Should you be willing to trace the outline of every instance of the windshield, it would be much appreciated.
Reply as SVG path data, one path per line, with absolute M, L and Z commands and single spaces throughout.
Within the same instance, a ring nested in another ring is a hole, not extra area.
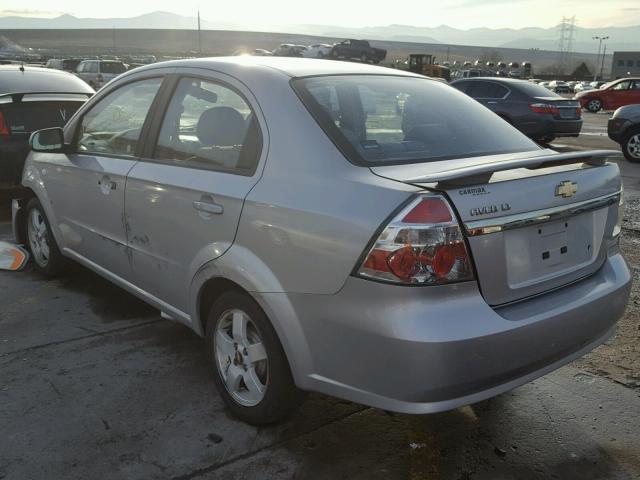
M 537 145 L 481 104 L 450 86 L 424 78 L 383 75 L 336 75 L 297 79 L 291 83 L 310 112 L 326 133 L 352 163 L 368 166 L 425 162 L 463 157 L 540 150 Z

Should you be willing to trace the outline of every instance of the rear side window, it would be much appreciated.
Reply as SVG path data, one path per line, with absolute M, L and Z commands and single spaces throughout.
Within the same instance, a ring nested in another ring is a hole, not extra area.
M 100 67 L 101 73 L 110 74 L 120 74 L 126 72 L 126 68 L 123 63 L 117 62 L 101 62 Z
M 205 169 L 219 170 L 251 176 L 255 170 L 261 149 L 261 136 L 257 121 L 251 108 L 242 96 L 231 88 L 220 84 L 195 78 L 182 78 L 177 86 L 164 118 L 153 158 L 181 166 Z
M 383 75 L 336 75 L 296 79 L 291 83 L 302 101 L 325 132 L 353 164 L 368 166 L 425 162 L 463 157 L 540 150 L 536 144 L 482 105 L 452 87 L 426 78 Z
M 504 87 L 494 82 L 476 81 L 478 82 L 471 82 L 466 90 L 467 94 L 474 98 L 487 99 L 497 99 L 505 97 L 509 91 Z
M 82 118 L 78 135 L 77 151 L 81 153 L 87 153 L 106 154 L 124 156 L 133 156 L 148 112 L 162 82 L 162 78 L 153 78 L 127 84 L 110 93 L 93 106 Z

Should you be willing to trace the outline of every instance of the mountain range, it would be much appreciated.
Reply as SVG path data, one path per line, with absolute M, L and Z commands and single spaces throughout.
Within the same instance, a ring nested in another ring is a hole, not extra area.
M 406 25 L 394 25 L 367 27 L 345 27 L 326 25 L 306 25 L 302 24 L 281 26 L 250 25 L 208 21 L 203 19 L 200 27 L 205 30 L 228 30 L 290 33 L 339 38 L 364 38 L 375 40 L 460 45 L 474 45 L 488 47 L 558 50 L 560 37 L 559 28 L 538 28 L 534 27 L 518 29 L 504 28 L 500 29 L 478 28 L 463 30 L 443 25 L 436 27 L 421 27 Z M 0 16 L 0 31 L 14 29 L 197 29 L 197 18 L 179 15 L 167 12 L 158 11 L 130 18 L 80 18 L 67 14 L 52 18 L 45 18 L 14 16 Z M 607 52 L 626 50 L 640 50 L 640 26 L 612 27 L 594 29 L 574 27 L 573 51 L 591 53 L 597 51 L 597 42 L 591 37 L 606 35 L 610 36 L 607 45 Z

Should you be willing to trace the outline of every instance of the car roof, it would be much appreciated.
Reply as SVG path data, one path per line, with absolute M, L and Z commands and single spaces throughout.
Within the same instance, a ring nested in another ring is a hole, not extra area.
M 232 74 L 242 71 L 247 74 L 250 70 L 252 75 L 259 75 L 263 73 L 271 73 L 275 71 L 292 78 L 311 76 L 357 74 L 408 76 L 426 78 L 420 75 L 405 71 L 359 63 L 308 58 L 280 57 L 235 56 L 233 57 L 218 57 L 194 59 L 174 60 L 166 62 L 154 63 L 135 71 L 139 73 L 147 69 L 152 69 L 162 67 L 203 68 L 219 71 L 223 73 Z
M 16 64 L 11 65 L 0 65 L 0 94 L 17 93 L 45 92 L 50 93 L 85 93 L 92 94 L 95 92 L 85 82 L 72 74 L 59 70 L 39 67 L 23 66 Z

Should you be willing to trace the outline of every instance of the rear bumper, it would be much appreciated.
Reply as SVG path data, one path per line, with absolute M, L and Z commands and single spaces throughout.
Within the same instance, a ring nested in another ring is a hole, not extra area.
M 615 324 L 623 314 L 629 297 L 631 278 L 627 265 L 618 248 L 614 246 L 600 271 L 588 278 L 547 294 L 508 306 L 494 309 L 487 305 L 474 282 L 438 287 L 401 287 L 350 278 L 337 295 L 288 295 L 304 336 L 301 342 L 308 344 L 312 371 L 300 371 L 294 354 L 287 352 L 297 384 L 304 389 L 313 390 L 383 409 L 407 413 L 431 413 L 460 407 L 507 391 L 547 373 L 586 353 L 607 339 L 613 332 Z M 280 302 L 275 297 L 287 294 L 261 294 L 256 297 L 270 315 L 278 314 L 269 307 Z
M 583 123 L 583 119 L 567 120 L 563 120 L 551 118 L 539 118 L 539 119 L 523 122 L 518 128 L 529 137 L 534 138 L 539 138 L 551 135 L 558 137 L 575 137 L 579 136 Z

